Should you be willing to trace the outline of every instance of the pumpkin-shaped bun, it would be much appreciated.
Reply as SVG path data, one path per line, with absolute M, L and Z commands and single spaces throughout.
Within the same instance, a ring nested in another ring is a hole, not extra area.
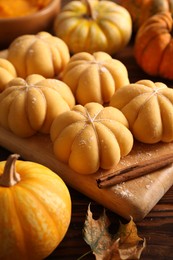
M 173 141 L 173 89 L 167 87 L 164 83 L 160 82 L 155 83 L 149 80 L 141 80 L 133 84 L 128 85 L 116 91 L 111 100 L 110 105 L 117 108 L 121 110 L 126 117 L 129 123 L 129 127 L 132 133 L 136 139 L 142 142 L 147 143 L 156 143 L 160 141 L 167 142 Z
M 70 110 L 74 106 L 75 102 L 74 97 L 70 89 L 66 84 L 61 81 L 54 79 L 46 79 L 40 75 L 34 75 L 34 74 L 27 77 L 26 80 L 18 77 L 10 81 L 6 88 L 0 95 L 0 125 L 7 129 L 11 130 L 12 132 L 21 137 L 27 137 L 32 135 L 38 131 L 42 133 L 49 133 L 50 127 L 52 122 L 56 116 L 65 111 Z
M 53 36 L 47 32 L 40 32 L 35 35 L 24 35 L 20 36 L 14 40 L 11 44 L 8 49 L 7 59 L 15 66 L 18 76 L 24 78 L 31 74 L 39 74 L 47 78 L 52 78 L 58 75 L 62 72 L 66 65 L 69 60 L 70 56 L 68 48 L 64 41 L 55 36 Z
M 17 77 L 16 70 L 12 63 L 9 61 L 5 59 L 1 58 L 0 59 L 0 92 L 2 92 L 5 88 L 7 83 L 14 78 Z
M 57 159 L 67 164 L 75 171 L 81 174 L 91 174 L 97 171 L 100 167 L 103 169 L 109 169 L 118 164 L 121 157 L 126 155 L 131 151 L 133 144 L 133 137 L 128 128 L 128 124 L 127 120 L 121 111 L 112 107 L 103 107 L 100 103 L 91 102 L 84 105 L 86 106 L 78 105 L 74 106 L 72 110 L 65 112 L 57 117 L 53 122 L 50 130 L 50 134 L 53 145 L 54 152 Z
M 118 60 L 113 58 L 108 54 L 104 52 L 96 52 L 92 54 L 86 52 L 82 52 L 76 54 L 72 56 L 64 71 L 62 76 L 62 80 L 70 87 L 74 95 L 76 100 L 79 104 L 84 105 L 89 102 L 97 102 L 101 104 L 108 103 L 113 94 L 114 94 L 115 90 L 129 83 L 128 73 L 126 68 L 124 64 Z

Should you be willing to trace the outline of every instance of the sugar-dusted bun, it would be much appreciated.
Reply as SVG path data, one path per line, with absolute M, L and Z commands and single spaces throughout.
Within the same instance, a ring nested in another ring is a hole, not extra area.
M 50 135 L 53 143 L 54 152 L 57 159 L 69 165 L 75 171 L 82 174 L 91 174 L 95 172 L 100 168 L 109 169 L 113 167 L 119 163 L 121 157 L 126 155 L 131 151 L 133 144 L 133 137 L 128 128 L 128 123 L 125 117 L 121 111 L 112 107 L 104 107 L 100 104 L 95 102 L 89 102 L 85 106 L 79 105 L 74 106 L 72 110 L 64 113 L 56 117 L 52 124 L 50 131 Z
M 47 78 L 51 78 L 56 77 L 61 74 L 64 69 L 70 58 L 69 50 L 67 46 L 64 41 L 55 36 L 54 36 L 47 32 L 39 32 L 38 34 L 28 35 L 23 35 L 16 38 L 11 44 L 8 49 L 7 59 L 15 66 L 18 76 L 24 78 L 31 74 L 39 74 Z
M 173 89 L 167 87 L 164 83 L 160 82 L 155 83 L 150 80 L 141 80 L 133 84 L 128 85 L 116 91 L 111 100 L 110 105 L 117 108 L 121 110 L 126 117 L 129 123 L 129 127 L 132 133 L 136 139 L 142 142 L 147 143 L 156 143 L 160 141 L 167 142 L 173 141 Z

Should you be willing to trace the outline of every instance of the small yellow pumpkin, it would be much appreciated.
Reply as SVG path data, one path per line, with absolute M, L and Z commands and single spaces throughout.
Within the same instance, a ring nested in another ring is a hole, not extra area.
M 65 69 L 62 75 L 62 79 L 71 89 L 75 97 L 76 101 L 80 104 L 84 105 L 89 102 L 97 102 L 101 104 L 108 103 L 115 91 L 122 86 L 129 84 L 128 72 L 124 64 L 118 60 L 113 58 L 108 54 L 104 52 L 96 52 L 92 54 L 86 52 L 82 52 L 73 55 L 70 60 Z
M 47 32 L 43 31 L 33 35 L 23 35 L 16 38 L 11 44 L 8 49 L 7 58 L 14 66 L 16 69 L 18 76 L 24 78 L 31 74 L 39 74 L 47 78 L 51 78 L 56 77 L 63 71 L 66 65 L 70 58 L 69 50 L 67 46 L 64 41 L 55 36 L 54 36 Z
M 16 69 L 15 68 L 11 62 L 3 58 L 0 58 L 0 92 L 2 92 L 5 88 L 7 83 L 14 78 L 17 77 Z
M 13 154 L 5 161 L 0 162 L 0 206 L 1 210 L 0 219 L 0 259 L 27 260 L 41 260 L 46 258 L 57 247 L 64 237 L 68 229 L 71 218 L 71 198 L 68 188 L 60 177 L 48 168 L 40 164 L 27 161 L 23 161 L 17 160 L 19 155 Z
M 126 155 L 131 151 L 133 144 L 133 137 L 128 128 L 128 124 L 127 120 L 121 111 L 112 107 L 104 107 L 100 104 L 95 102 L 89 102 L 85 106 L 79 105 L 74 106 L 72 110 L 63 113 L 56 118 L 53 122 L 50 131 L 50 135 L 53 145 L 54 153 L 57 159 L 67 164 L 75 171 L 81 174 L 91 174 L 95 172 L 100 168 L 105 169 L 109 169 L 117 165 L 121 157 Z
M 76 53 L 84 51 L 91 53 L 99 51 L 104 51 L 110 54 L 114 54 L 127 45 L 131 37 L 132 31 L 132 22 L 131 17 L 128 11 L 123 7 L 117 4 L 112 1 L 86 0 L 80 1 L 71 1 L 64 6 L 56 18 L 54 24 L 54 33 L 59 37 L 65 41 L 68 46 L 71 53 Z
M 27 137 L 31 136 L 37 132 L 48 134 L 50 129 L 51 124 L 56 116 L 63 112 L 71 109 L 75 104 L 75 100 L 73 95 L 69 87 L 63 82 L 59 80 L 55 79 L 46 79 L 40 75 L 33 74 L 33 75 L 28 76 L 25 81 L 23 78 L 18 77 L 10 81 L 6 88 L 0 95 L 0 125 L 7 129 L 11 131 L 18 136 L 23 137 Z
M 166 87 L 168 86 L 161 82 L 154 82 L 150 80 L 141 80 L 135 83 L 125 86 L 115 92 L 110 102 L 110 105 L 117 108 L 121 110 L 126 117 L 129 123 L 129 128 L 136 139 L 142 142 L 147 143 L 156 143 L 160 141 L 167 142 L 173 142 L 173 89 Z

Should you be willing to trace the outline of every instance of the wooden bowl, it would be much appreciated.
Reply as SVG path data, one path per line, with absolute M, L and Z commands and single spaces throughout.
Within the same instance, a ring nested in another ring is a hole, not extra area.
M 11 18 L 0 18 L 0 48 L 1 50 L 7 48 L 13 40 L 19 36 L 26 34 L 35 34 L 39 32 L 40 31 L 44 31 L 51 30 L 55 16 L 60 12 L 61 4 L 61 0 L 52 0 L 49 5 L 35 13 L 28 15 L 19 17 Z

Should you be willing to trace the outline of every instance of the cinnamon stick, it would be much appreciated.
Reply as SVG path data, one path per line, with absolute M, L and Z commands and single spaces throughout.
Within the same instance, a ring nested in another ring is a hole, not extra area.
M 121 169 L 105 175 L 97 179 L 96 181 L 99 188 L 105 188 L 113 186 L 139 177 L 161 169 L 172 164 L 173 162 L 173 153 L 171 154 L 162 155 L 162 157 L 151 159 L 145 160 L 137 164 L 134 164 L 123 169 Z

